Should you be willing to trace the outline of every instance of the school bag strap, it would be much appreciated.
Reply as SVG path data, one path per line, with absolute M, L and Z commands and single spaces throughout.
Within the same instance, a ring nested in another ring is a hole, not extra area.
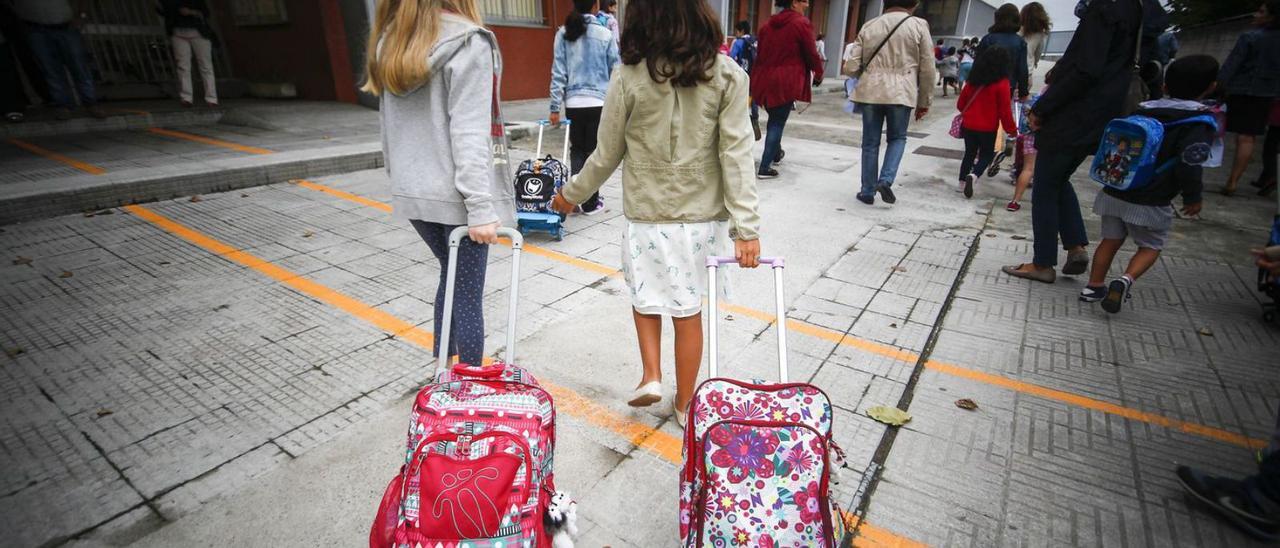
M 853 76 L 860 78 L 862 74 L 866 71 L 870 64 L 895 33 L 905 22 L 914 16 L 908 15 L 892 28 L 890 32 L 885 38 L 873 51 L 870 57 L 864 59 L 856 72 Z

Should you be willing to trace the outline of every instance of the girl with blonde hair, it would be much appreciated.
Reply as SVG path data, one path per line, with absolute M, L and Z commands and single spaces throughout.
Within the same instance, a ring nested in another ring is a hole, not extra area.
M 393 217 L 410 221 L 441 264 L 435 303 L 443 303 L 449 233 L 458 226 L 467 226 L 470 238 L 459 249 L 457 278 L 449 354 L 458 353 L 462 362 L 476 364 L 482 359 L 484 336 L 482 301 L 488 245 L 497 242 L 497 227 L 515 225 L 513 189 L 508 168 L 507 146 L 500 109 L 501 60 L 495 35 L 483 27 L 475 0 L 380 0 L 368 44 L 367 81 L 361 89 L 379 96 L 385 166 L 391 181 Z M 442 352 L 438 345 L 443 309 L 435 306 L 436 356 Z

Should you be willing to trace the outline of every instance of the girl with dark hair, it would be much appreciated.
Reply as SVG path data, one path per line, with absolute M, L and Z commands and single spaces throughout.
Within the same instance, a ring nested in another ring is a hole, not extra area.
M 1021 15 L 1017 6 L 1011 3 L 1006 3 L 997 9 L 994 16 L 994 24 L 989 28 L 989 32 L 976 46 L 975 57 L 980 58 L 986 50 L 995 46 L 1005 49 L 1007 54 L 1006 75 L 1017 89 L 1019 98 L 1025 100 L 1029 95 L 1028 47 L 1026 42 L 1018 33 L 1021 27 Z
M 1017 133 L 1017 125 L 1012 116 L 1010 83 L 1005 72 L 1009 55 L 1002 47 L 992 47 L 976 60 L 968 79 L 956 102 L 962 118 L 962 130 L 965 148 L 960 170 L 958 190 L 967 198 L 971 198 L 978 178 L 985 170 L 994 156 L 997 127 L 1003 125 L 1006 133 L 1013 134 Z
M 768 117 L 764 150 L 757 174 L 758 178 L 767 179 L 779 176 L 771 165 L 782 160 L 781 138 L 787 121 L 796 101 L 810 102 L 812 98 L 810 86 L 810 75 L 815 86 L 823 81 L 823 65 L 817 49 L 813 26 L 803 13 L 809 7 L 809 0 L 775 0 L 775 5 L 782 9 L 762 26 L 757 36 L 758 46 L 757 58 L 751 77 L 751 95 L 757 103 L 765 107 Z
M 1021 26 L 1019 33 L 1027 45 L 1027 61 L 1029 70 L 1033 71 L 1038 67 L 1038 63 L 1044 53 L 1052 23 L 1043 5 L 1038 2 L 1031 2 L 1023 7 L 1020 14 Z
M 1272 102 L 1280 95 L 1280 0 L 1267 0 L 1255 11 L 1253 22 L 1255 29 L 1241 35 L 1222 66 L 1218 78 L 1219 85 L 1225 88 L 1227 108 L 1226 130 L 1236 134 L 1236 150 L 1230 175 L 1222 193 L 1229 196 L 1233 194 L 1251 159 L 1257 137 L 1265 134 Z
M 571 167 L 573 173 L 580 171 L 586 160 L 595 149 L 602 108 L 613 69 L 620 61 L 617 40 L 594 14 L 596 7 L 596 0 L 574 0 L 574 8 L 567 17 L 564 26 L 556 33 L 550 90 L 550 120 L 553 125 L 558 125 L 562 108 L 570 121 Z M 603 202 L 596 193 L 582 205 L 581 212 L 587 215 L 593 215 L 603 210 Z
M 606 95 L 597 148 L 579 174 L 554 198 L 553 207 L 564 214 L 596 192 L 623 162 L 622 184 L 626 225 L 621 242 L 623 272 L 630 291 L 643 373 L 627 404 L 647 407 L 662 399 L 661 335 L 663 315 L 672 316 L 675 333 L 676 389 L 672 401 L 675 420 L 682 428 L 703 356 L 701 310 L 706 284 L 706 256 L 734 254 L 742 267 L 757 267 L 759 256 L 757 198 L 751 156 L 753 141 L 748 114 L 748 77 L 730 57 L 717 54 L 722 35 L 716 15 L 704 0 L 629 0 L 621 44 L 622 62 Z

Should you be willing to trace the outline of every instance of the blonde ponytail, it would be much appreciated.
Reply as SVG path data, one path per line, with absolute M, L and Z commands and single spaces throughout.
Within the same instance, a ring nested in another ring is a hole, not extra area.
M 431 75 L 427 59 L 439 36 L 440 21 L 443 11 L 453 12 L 479 25 L 483 24 L 475 0 L 379 0 L 367 47 L 366 81 L 360 90 L 379 96 L 385 91 L 395 94 L 403 94 L 427 82 Z

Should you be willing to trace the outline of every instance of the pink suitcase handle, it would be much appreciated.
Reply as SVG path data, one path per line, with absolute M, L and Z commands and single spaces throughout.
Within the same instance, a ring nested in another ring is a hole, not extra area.
M 738 264 L 736 257 L 726 256 L 708 256 L 706 259 L 706 266 L 722 266 L 728 264 Z M 785 259 L 782 257 L 758 257 L 759 264 L 768 265 L 774 268 L 785 268 Z
M 784 296 L 783 275 L 786 261 L 781 257 L 759 257 L 759 263 L 771 266 L 774 276 L 776 321 L 774 322 L 778 330 L 778 360 L 779 382 L 786 383 L 789 379 L 786 338 L 787 332 Z M 709 354 L 709 373 L 712 378 L 719 376 L 718 359 L 718 321 L 720 313 L 716 285 L 716 271 L 722 265 L 739 263 L 735 257 L 723 256 L 707 256 L 706 263 L 708 274 L 709 326 L 708 332 Z

